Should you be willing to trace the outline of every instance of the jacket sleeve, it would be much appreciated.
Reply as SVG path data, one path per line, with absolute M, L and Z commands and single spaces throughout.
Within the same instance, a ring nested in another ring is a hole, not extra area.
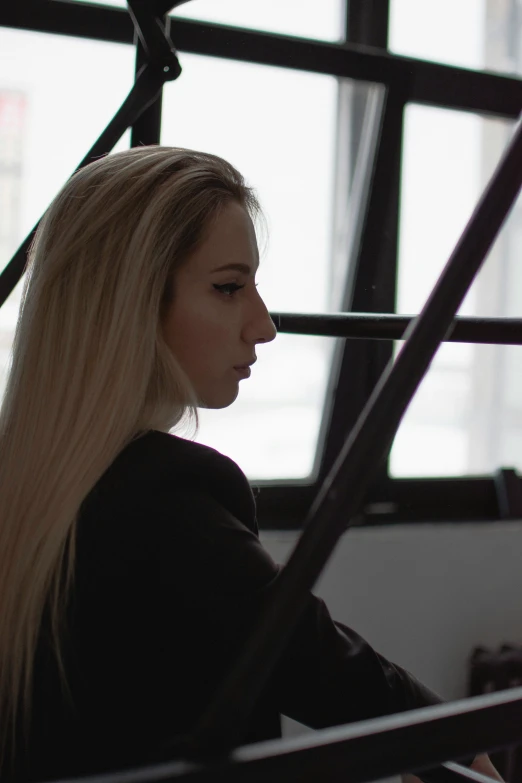
M 435 704 L 443 701 L 437 694 L 431 691 L 406 670 L 388 660 L 377 652 L 356 632 L 344 624 L 332 619 L 323 600 L 309 592 L 307 606 L 274 673 L 274 685 L 279 697 L 280 712 L 313 728 L 323 728 Z
M 281 567 L 273 561 L 256 534 L 236 518 L 210 495 L 188 489 L 176 493 L 164 523 L 169 525 L 158 538 L 164 543 L 157 551 L 159 572 L 163 583 L 183 595 L 200 617 L 206 639 L 212 639 L 213 658 L 226 662 L 226 669 L 231 669 L 241 653 Z M 313 728 L 322 728 L 439 703 L 444 701 L 404 669 L 381 656 L 358 634 L 347 626 L 332 619 L 324 601 L 308 590 L 305 608 L 270 678 L 270 687 L 281 713 Z M 165 530 L 170 540 L 165 542 Z

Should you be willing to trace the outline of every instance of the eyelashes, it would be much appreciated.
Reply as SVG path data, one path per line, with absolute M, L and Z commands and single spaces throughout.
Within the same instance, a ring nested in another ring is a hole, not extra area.
M 213 287 L 221 293 L 230 298 L 238 291 L 244 288 L 244 285 L 239 285 L 235 283 L 228 283 L 219 285 L 214 283 Z M 259 285 L 255 284 L 256 289 Z
M 238 285 L 234 283 L 224 284 L 220 285 L 214 284 L 214 288 L 229 297 L 230 297 L 240 289 L 244 288 L 244 285 Z

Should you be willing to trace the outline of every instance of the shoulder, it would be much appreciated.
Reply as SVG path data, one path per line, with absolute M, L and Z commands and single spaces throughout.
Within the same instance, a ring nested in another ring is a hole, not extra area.
M 255 502 L 246 476 L 234 461 L 212 448 L 157 431 L 151 431 L 133 441 L 120 453 L 100 480 L 84 504 L 79 522 L 79 546 L 85 579 L 90 579 L 93 561 L 98 564 L 97 572 L 118 573 L 126 585 L 121 573 L 131 573 L 133 585 L 139 573 L 164 585 L 180 582 L 179 587 L 193 596 L 214 590 L 219 595 L 235 595 L 243 591 L 254 592 L 262 588 L 278 574 L 278 568 L 260 544 L 255 516 Z
M 222 507 L 257 534 L 258 530 L 254 496 L 247 477 L 235 461 L 213 448 L 164 432 L 149 430 L 133 439 L 118 455 L 93 489 L 87 503 L 103 502 L 107 505 L 125 505 L 137 509 L 144 506 L 150 510 L 170 501 L 186 502 L 190 499 L 197 505 L 213 503 Z

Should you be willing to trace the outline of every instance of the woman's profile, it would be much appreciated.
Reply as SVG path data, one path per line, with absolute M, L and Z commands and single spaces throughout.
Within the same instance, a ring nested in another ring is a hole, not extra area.
M 234 461 L 210 448 L 170 432 L 186 424 L 198 428 L 198 407 L 221 409 L 231 405 L 257 356 L 257 345 L 273 341 L 277 332 L 255 283 L 259 258 L 255 223 L 264 216 L 254 191 L 232 165 L 216 155 L 182 148 L 151 145 L 104 156 L 72 175 L 46 211 L 31 246 L 0 414 L 0 761 L 4 781 L 42 781 L 123 769 L 170 759 L 175 736 L 189 734 L 242 649 L 279 568 L 259 542 L 254 496 L 246 476 Z M 332 619 L 324 602 L 310 592 L 306 609 L 244 731 L 243 743 L 281 737 L 281 713 L 316 729 L 438 703 L 443 700 L 408 672 L 379 654 L 355 631 Z

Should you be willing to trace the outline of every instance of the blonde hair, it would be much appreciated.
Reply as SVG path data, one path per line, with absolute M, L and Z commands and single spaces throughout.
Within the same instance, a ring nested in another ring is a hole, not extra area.
M 188 149 L 160 146 L 143 146 L 102 157 L 75 173 L 60 191 L 42 218 L 28 254 L 25 278 L 0 415 L 0 769 L 10 746 L 14 761 L 20 706 L 25 739 L 29 733 L 34 658 L 44 614 L 49 612 L 52 643 L 61 676 L 68 692 L 60 642 L 68 596 L 74 584 L 76 523 L 83 500 L 125 446 L 151 429 L 167 432 L 187 421 L 199 426 L 196 395 L 188 379 L 162 337 L 162 318 L 175 297 L 175 275 L 204 237 L 222 209 L 231 199 L 243 205 L 253 220 L 263 216 L 256 195 L 233 166 L 218 156 Z

